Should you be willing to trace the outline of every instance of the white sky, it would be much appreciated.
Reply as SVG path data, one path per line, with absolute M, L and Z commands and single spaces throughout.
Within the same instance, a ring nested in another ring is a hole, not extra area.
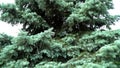
M 0 0 L 0 3 L 14 3 L 14 0 Z
M 5 22 L 0 21 L 0 33 L 5 33 L 12 36 L 17 36 L 17 33 L 18 35 L 20 28 L 21 30 L 22 25 L 11 26 L 11 25 Z
M 118 15 L 116 14 L 120 15 L 120 0 L 113 0 L 114 6 L 114 10 L 110 10 L 109 13 L 113 15 Z M 113 30 L 120 29 L 120 21 L 119 21 L 114 24 L 116 25 L 111 25 L 111 27 Z
M 11 26 L 11 25 L 4 22 L 0 21 L 0 33 L 5 33 L 12 36 L 17 36 L 17 34 L 18 34 L 20 29 L 21 29 L 22 26 L 21 25 Z M 120 16 L 120 0 L 113 0 L 114 6 L 114 10 L 109 10 L 110 14 L 114 15 L 118 15 L 119 14 Z M 114 25 L 111 25 L 111 26 L 113 30 L 118 29 L 120 29 L 120 21 L 118 22 Z M 14 3 L 14 0 L 0 0 L 0 3 Z

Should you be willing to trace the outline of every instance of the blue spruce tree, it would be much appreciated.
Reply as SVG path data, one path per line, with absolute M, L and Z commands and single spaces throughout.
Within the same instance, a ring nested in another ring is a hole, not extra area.
M 0 7 L 1 15 L 0 19 L 3 21 L 7 22 L 13 26 L 17 24 L 22 24 L 23 26 L 21 33 L 16 37 L 6 40 L 4 41 L 11 41 L 9 42 L 5 42 L 9 44 L 7 44 L 3 47 L 1 47 L 0 52 L 0 67 L 3 68 L 55 68 L 119 68 L 120 66 L 120 49 L 119 51 L 120 45 L 120 30 L 111 31 L 96 31 L 96 29 L 98 29 L 103 26 L 106 26 L 109 30 L 112 23 L 113 25 L 115 21 L 119 20 L 119 16 L 113 16 L 108 13 L 108 9 L 113 9 L 113 5 L 112 0 L 15 0 L 15 4 L 1 4 Z M 4 45 L 5 44 L 0 44 L 0 46 Z

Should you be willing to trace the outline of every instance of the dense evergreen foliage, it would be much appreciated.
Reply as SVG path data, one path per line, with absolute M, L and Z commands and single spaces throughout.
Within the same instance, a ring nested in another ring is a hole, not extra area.
M 11 41 L 13 37 L 11 36 L 6 35 L 8 34 L 1 33 L 0 36 L 0 49 L 4 47 L 5 46 L 12 44 Z
M 2 34 L 0 36 L 0 67 L 3 68 L 55 68 L 119 68 L 120 66 L 120 30 L 100 31 L 101 30 L 97 31 L 95 30 L 98 29 L 103 26 L 106 26 L 107 28 L 116 21 L 119 20 L 119 16 L 111 16 L 108 12 L 108 10 L 113 8 L 112 0 L 15 0 L 15 4 L 1 4 L 0 7 L 1 15 L 0 19 L 13 25 L 19 24 L 19 23 L 23 25 L 22 31 L 21 31 L 17 37 L 12 37 Z

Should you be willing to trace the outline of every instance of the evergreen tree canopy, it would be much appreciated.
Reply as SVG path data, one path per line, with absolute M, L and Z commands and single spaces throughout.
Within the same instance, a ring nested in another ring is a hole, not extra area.
M 11 39 L 14 37 L 10 36 L 6 35 L 8 34 L 1 33 L 0 36 L 0 49 L 7 45 L 10 45 L 11 43 Z
M 1 4 L 0 7 L 1 12 L 2 10 L 1 19 L 3 21 L 5 21 L 12 24 L 12 25 L 19 24 L 17 23 L 23 24 L 23 30 L 28 31 L 30 35 L 31 34 L 35 34 L 40 33 L 40 32 L 45 30 L 51 27 L 53 27 L 55 32 L 57 33 L 64 32 L 71 32 L 85 31 L 92 30 L 92 31 L 105 25 L 105 26 L 109 27 L 109 25 L 113 24 L 117 19 L 116 20 L 116 16 L 111 16 L 108 12 L 108 10 L 113 8 L 112 0 L 77 0 L 15 0 L 15 4 Z
M 100 31 L 96 31 L 96 29 L 98 29 L 103 26 L 106 26 L 107 28 L 116 21 L 119 20 L 119 16 L 113 16 L 108 13 L 108 9 L 113 9 L 113 5 L 112 0 L 15 0 L 15 4 L 1 4 L 0 7 L 1 15 L 0 19 L 13 25 L 20 24 L 24 25 L 23 26 L 22 30 L 17 37 L 10 37 L 6 35 L 0 35 L 0 46 L 4 46 L 0 48 L 0 68 L 52 68 L 120 68 L 120 37 L 120 30 Z

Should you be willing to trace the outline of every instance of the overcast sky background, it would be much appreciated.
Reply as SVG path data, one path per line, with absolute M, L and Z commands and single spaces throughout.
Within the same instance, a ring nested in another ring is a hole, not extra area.
M 12 26 L 9 24 L 8 24 L 5 22 L 0 21 L 0 33 L 5 33 L 12 36 L 17 36 L 17 34 L 19 33 L 19 29 L 20 30 L 22 26 L 20 25 Z M 115 15 L 120 15 L 120 0 L 113 0 L 114 5 L 114 9 L 113 10 L 109 10 L 110 14 Z M 111 25 L 111 26 L 113 30 L 118 29 L 120 29 L 120 21 L 119 21 L 115 24 L 117 25 Z M 14 0 L 0 0 L 0 3 L 14 3 Z

